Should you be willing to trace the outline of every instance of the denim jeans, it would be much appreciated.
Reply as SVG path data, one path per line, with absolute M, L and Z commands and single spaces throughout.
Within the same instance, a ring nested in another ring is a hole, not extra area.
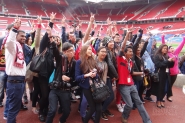
M 124 110 L 122 114 L 122 116 L 124 119 L 128 119 L 133 106 L 132 100 L 133 100 L 139 112 L 141 117 L 142 117 L 143 123 L 152 123 L 148 114 L 143 105 L 143 104 L 140 99 L 136 88 L 134 85 L 129 86 L 125 85 L 120 85 L 119 87 L 121 95 L 123 99 L 126 104 L 124 108 Z
M 7 118 L 7 123 L 16 123 L 16 117 L 18 114 L 20 110 L 22 101 L 22 96 L 24 91 L 25 85 L 24 81 L 21 82 L 23 83 L 13 83 L 7 82 L 7 99 L 9 104 Z
M 64 91 L 57 89 L 52 89 L 49 94 L 49 110 L 47 116 L 46 123 L 52 123 L 58 107 L 58 103 L 59 99 L 60 101 L 62 105 L 61 105 L 63 110 L 63 114 L 60 118 L 60 123 L 65 123 L 67 118 L 68 118 L 69 115 L 71 110 L 71 103 L 70 99 L 71 95 L 70 91 Z
M 5 71 L 0 71 L 0 102 L 3 102 L 4 96 L 4 88 L 6 87 L 7 75 Z
M 107 110 L 108 108 L 108 107 L 114 99 L 114 93 L 112 87 L 111 79 L 109 78 L 107 78 L 107 80 L 106 84 L 109 88 L 111 93 L 109 97 L 105 100 L 103 104 L 102 109 L 103 112 Z

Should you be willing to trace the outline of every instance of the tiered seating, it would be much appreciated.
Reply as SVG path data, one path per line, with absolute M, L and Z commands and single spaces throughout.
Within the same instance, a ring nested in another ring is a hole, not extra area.
M 101 15 L 108 15 L 110 13 L 111 9 L 98 9 L 98 14 Z
M 38 4 L 31 2 L 24 2 L 24 3 L 29 11 L 30 11 L 30 15 L 41 15 L 45 17 L 47 15 L 44 13 L 45 12 L 41 10 L 41 4 L 37 3 Z M 33 6 L 34 6 L 34 7 L 33 8 Z
M 23 8 L 22 7 L 22 3 L 20 1 L 14 0 L 12 1 L 4 0 L 4 2 L 6 6 L 6 7 L 8 10 L 8 12 L 6 13 L 13 14 L 26 14 Z
M 90 14 L 89 11 L 89 10 L 88 6 L 85 6 L 81 7 L 83 10 L 85 14 Z
M 112 15 L 117 15 L 120 10 L 121 9 L 112 9 L 112 13 L 111 11 Z
M 47 13 L 49 17 L 50 13 L 55 12 L 53 13 L 57 13 L 56 16 L 56 18 L 62 18 L 62 14 L 60 13 L 59 12 L 59 11 L 56 5 L 42 4 L 42 6 L 46 9 L 46 13 Z
M 180 12 L 177 16 L 176 14 L 176 17 L 184 17 L 185 15 L 185 11 Z
M 153 7 L 154 9 L 156 5 L 157 7 L 156 3 L 155 5 L 149 5 L 147 9 L 146 9 L 142 12 L 133 18 L 132 20 L 137 20 L 141 18 L 143 15 L 144 17 L 146 12 L 147 13 L 153 9 Z
M 171 0 L 170 2 L 166 2 L 157 4 L 155 7 L 155 8 L 152 9 L 149 13 L 144 16 L 141 17 L 140 20 L 149 19 L 154 19 L 155 17 L 156 15 L 157 17 L 158 11 L 159 13 L 162 9 L 163 10 L 172 4 Z
M 164 13 L 158 16 L 158 18 L 168 17 L 175 16 L 180 9 L 185 6 L 185 1 L 183 0 L 177 0 L 174 4 L 167 9 Z
M 0 17 L 0 28 L 2 29 L 6 29 L 7 25 L 12 23 L 13 21 L 14 23 L 15 18 L 14 18 Z M 28 23 L 28 19 L 21 19 L 21 29 L 26 30 L 30 30 L 31 29 Z

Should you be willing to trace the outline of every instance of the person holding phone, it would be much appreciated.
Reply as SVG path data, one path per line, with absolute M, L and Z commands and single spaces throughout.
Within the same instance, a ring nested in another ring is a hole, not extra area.
M 168 52 L 168 56 L 173 59 L 174 59 L 174 66 L 168 70 L 170 70 L 171 85 L 167 93 L 167 95 L 166 99 L 170 102 L 171 102 L 173 101 L 171 97 L 172 95 L 173 97 L 172 88 L 172 87 L 177 78 L 177 76 L 180 72 L 178 64 L 180 62 L 178 61 L 179 59 L 178 57 L 181 51 L 182 50 L 185 43 L 185 37 L 183 37 L 183 39 L 176 49 L 173 48 L 173 46 L 169 46 L 168 49 L 169 49 Z M 166 36 L 162 35 L 162 43 L 165 44 L 165 37 Z

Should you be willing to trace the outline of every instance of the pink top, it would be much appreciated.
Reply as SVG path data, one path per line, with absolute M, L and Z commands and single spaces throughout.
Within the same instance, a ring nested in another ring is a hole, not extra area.
M 168 55 L 170 58 L 174 58 L 174 63 L 175 61 L 173 68 L 170 68 L 170 75 L 175 75 L 179 74 L 178 61 L 178 56 L 182 49 L 185 43 L 185 37 L 183 37 L 183 40 L 180 44 L 175 50 L 173 53 L 169 52 L 168 51 Z M 162 43 L 164 44 L 165 43 L 164 38 L 164 34 L 162 37 Z

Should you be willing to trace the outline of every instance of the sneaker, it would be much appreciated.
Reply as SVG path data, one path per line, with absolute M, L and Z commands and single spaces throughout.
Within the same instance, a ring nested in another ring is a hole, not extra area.
M 105 113 L 107 116 L 112 117 L 115 115 L 111 114 L 109 110 L 106 110 Z
M 154 102 L 151 97 L 144 97 L 144 100 L 147 100 L 151 102 Z
M 0 103 L 0 107 L 3 107 L 3 103 L 1 101 Z
M 33 108 L 32 111 L 34 114 L 38 114 L 40 112 L 35 108 Z
M 122 108 L 121 104 L 117 104 L 116 106 L 117 106 L 118 111 L 122 113 L 123 111 L 123 106 Z
M 3 119 L 6 120 L 7 120 L 7 116 L 4 116 Z
M 23 98 L 23 102 L 24 104 L 28 104 L 28 100 L 27 96 L 24 96 Z
M 102 112 L 102 114 L 101 118 L 104 120 L 108 120 L 107 116 L 106 116 L 105 112 Z
M 122 123 L 127 123 L 128 121 L 122 117 L 121 120 Z

